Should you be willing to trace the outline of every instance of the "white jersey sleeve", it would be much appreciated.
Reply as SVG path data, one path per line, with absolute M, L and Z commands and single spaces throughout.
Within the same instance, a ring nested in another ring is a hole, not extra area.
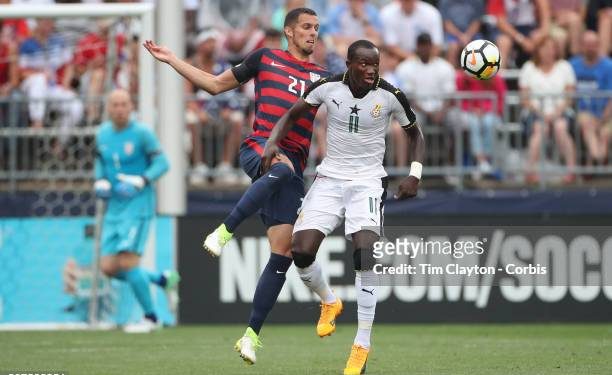
M 327 89 L 329 85 L 324 84 L 328 81 L 325 79 L 321 79 L 310 86 L 303 95 L 303 99 L 310 105 L 315 107 L 319 107 L 320 105 L 324 103 L 326 95 Z

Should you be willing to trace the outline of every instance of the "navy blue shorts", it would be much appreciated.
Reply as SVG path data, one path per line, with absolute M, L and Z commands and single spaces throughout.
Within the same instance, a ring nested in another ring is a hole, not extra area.
M 284 224 L 294 224 L 297 218 L 297 212 L 305 195 L 303 176 L 299 157 L 297 155 L 284 151 L 282 152 L 290 159 L 296 172 L 288 183 L 271 196 L 258 212 L 265 226 L 268 228 L 275 225 Z M 239 157 L 240 165 L 247 175 L 254 181 L 260 177 L 261 167 L 261 155 L 267 139 L 258 137 L 248 137 L 242 144 L 240 148 Z

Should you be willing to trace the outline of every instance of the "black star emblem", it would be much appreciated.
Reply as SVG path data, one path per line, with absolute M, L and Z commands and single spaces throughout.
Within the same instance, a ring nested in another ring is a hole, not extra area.
M 358 115 L 358 111 L 362 109 L 358 108 L 356 104 L 355 105 L 354 107 L 350 107 L 351 111 L 351 114 L 355 114 Z

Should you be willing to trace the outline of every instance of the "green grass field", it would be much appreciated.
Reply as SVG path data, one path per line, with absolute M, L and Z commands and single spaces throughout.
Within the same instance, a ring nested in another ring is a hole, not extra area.
M 119 331 L 97 332 L 72 331 L 44 332 L 0 332 L 0 371 L 63 371 L 70 375 L 85 374 L 148 374 L 267 374 L 341 374 L 352 342 L 355 325 L 340 325 L 337 332 L 331 337 L 320 339 L 315 335 L 314 326 L 296 325 L 267 325 L 262 332 L 263 347 L 258 353 L 258 364 L 248 367 L 231 348 L 242 332 L 244 327 L 232 325 L 178 327 L 147 335 L 127 335 Z M 373 348 L 368 365 L 367 374 L 527 374 L 531 375 L 544 374 L 612 374 L 612 325 L 402 325 L 375 325 L 373 336 Z

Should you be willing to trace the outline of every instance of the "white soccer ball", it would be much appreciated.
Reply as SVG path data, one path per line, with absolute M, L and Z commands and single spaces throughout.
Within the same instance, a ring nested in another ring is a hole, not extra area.
M 492 78 L 499 70 L 501 59 L 498 47 L 493 43 L 487 40 L 475 40 L 466 45 L 461 54 L 460 63 L 463 70 L 468 74 L 480 80 L 486 80 Z

